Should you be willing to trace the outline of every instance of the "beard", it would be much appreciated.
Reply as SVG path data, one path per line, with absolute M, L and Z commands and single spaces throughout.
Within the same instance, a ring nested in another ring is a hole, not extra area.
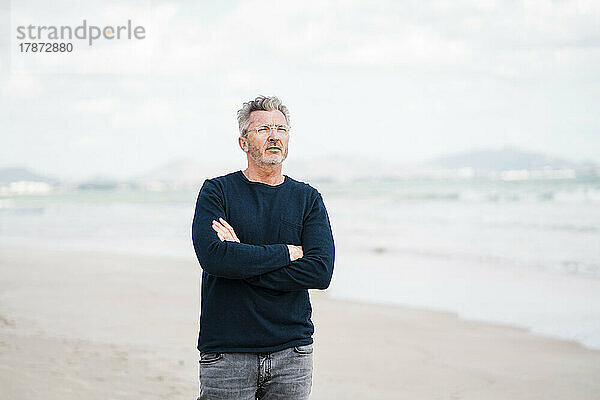
M 258 147 L 253 145 L 252 141 L 248 141 L 248 153 L 252 159 L 257 165 L 264 166 L 276 166 L 281 164 L 287 157 L 288 151 L 287 147 L 283 149 L 279 152 L 272 154 L 266 154 L 266 150 L 264 150 Z

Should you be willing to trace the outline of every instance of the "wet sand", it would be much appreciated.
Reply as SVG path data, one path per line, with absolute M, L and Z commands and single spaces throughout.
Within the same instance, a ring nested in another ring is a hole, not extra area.
M 195 399 L 198 391 L 196 339 L 198 324 L 200 269 L 196 262 L 187 260 L 94 252 L 54 250 L 31 247 L 0 246 L 0 391 L 6 399 L 138 399 Z M 537 336 L 518 328 L 461 320 L 453 314 L 403 307 L 360 303 L 331 299 L 326 291 L 311 291 L 315 332 L 315 366 L 311 399 L 532 399 L 600 399 L 600 351 L 587 349 L 575 343 Z

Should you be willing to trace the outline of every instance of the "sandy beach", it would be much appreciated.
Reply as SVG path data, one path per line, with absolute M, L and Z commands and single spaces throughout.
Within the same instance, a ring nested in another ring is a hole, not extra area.
M 5 399 L 138 399 L 195 399 L 198 391 L 198 355 L 195 346 L 198 324 L 200 267 L 196 263 L 180 259 L 95 252 L 55 250 L 32 247 L 0 246 L 0 391 Z M 315 328 L 315 366 L 311 399 L 600 399 L 600 352 L 585 348 L 578 344 L 534 335 L 523 329 L 462 320 L 453 314 L 394 306 L 361 303 L 331 299 L 326 291 L 311 291 Z

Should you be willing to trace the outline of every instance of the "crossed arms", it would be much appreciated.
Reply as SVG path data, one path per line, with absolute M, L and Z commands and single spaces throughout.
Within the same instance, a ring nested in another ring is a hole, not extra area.
M 242 279 L 252 285 L 283 291 L 290 291 L 308 289 L 325 289 L 329 286 L 333 272 L 334 256 L 334 246 L 328 216 L 320 194 L 315 197 L 312 207 L 304 221 L 301 246 L 282 244 L 252 245 L 240 242 L 232 227 L 224 220 L 225 215 L 222 192 L 214 181 L 207 180 L 202 187 L 196 205 L 196 209 L 192 226 L 192 239 L 197 257 L 204 271 L 215 276 L 231 279 Z
M 232 226 L 226 222 L 223 218 L 219 218 L 219 221 L 212 220 L 212 228 L 216 231 L 217 235 L 221 241 L 232 241 L 240 243 L 240 241 L 235 232 Z M 290 261 L 294 261 L 299 258 L 303 257 L 303 251 L 301 246 L 287 244 L 288 249 L 289 253 Z

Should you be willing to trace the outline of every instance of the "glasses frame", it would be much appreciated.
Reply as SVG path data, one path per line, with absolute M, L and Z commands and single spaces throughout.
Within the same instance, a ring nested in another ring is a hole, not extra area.
M 277 130 L 281 127 L 285 127 L 287 132 L 282 135 L 288 134 L 289 136 L 291 126 L 283 124 L 279 125 L 275 124 L 270 125 L 264 124 L 266 125 L 262 125 L 255 127 L 246 129 L 246 134 L 247 136 L 248 132 L 252 131 L 256 132 L 256 134 L 261 136 L 264 135 L 259 132 L 259 129 L 264 128 L 270 129 L 269 130 L 269 134 L 271 134 L 271 131 L 274 130 L 279 131 Z

